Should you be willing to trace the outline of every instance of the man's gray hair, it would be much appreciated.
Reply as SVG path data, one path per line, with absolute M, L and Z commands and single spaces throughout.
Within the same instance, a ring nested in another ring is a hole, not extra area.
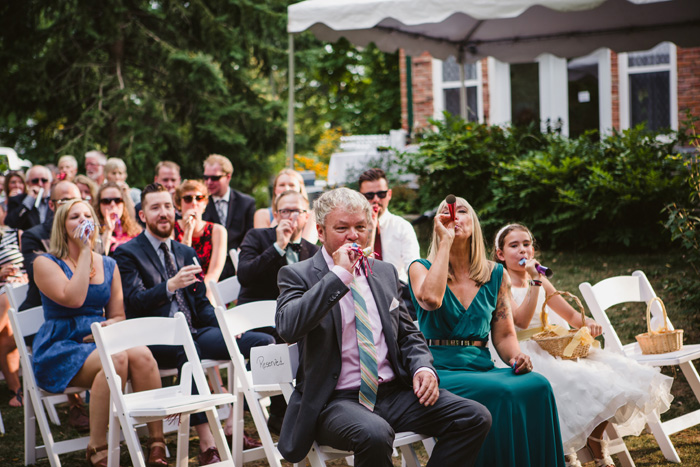
M 92 157 L 96 158 L 98 162 L 101 166 L 105 165 L 107 161 L 107 156 L 103 153 L 100 151 L 96 150 L 92 150 L 85 153 L 85 157 L 86 159 Z
M 62 161 L 69 161 L 69 162 L 74 168 L 78 168 L 78 164 L 77 160 L 74 156 L 70 155 L 64 155 L 59 158 L 58 163 L 60 165 Z
M 346 188 L 339 188 L 327 192 L 321 195 L 314 203 L 314 211 L 317 224 L 325 227 L 326 216 L 332 212 L 335 208 L 341 208 L 351 213 L 364 212 L 368 226 L 372 225 L 372 209 L 369 203 L 363 195 L 356 191 Z

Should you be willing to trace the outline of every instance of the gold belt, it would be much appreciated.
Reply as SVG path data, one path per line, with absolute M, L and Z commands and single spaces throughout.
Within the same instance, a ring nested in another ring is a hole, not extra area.
M 489 341 L 474 340 L 448 339 L 427 339 L 428 346 L 467 346 L 486 347 Z

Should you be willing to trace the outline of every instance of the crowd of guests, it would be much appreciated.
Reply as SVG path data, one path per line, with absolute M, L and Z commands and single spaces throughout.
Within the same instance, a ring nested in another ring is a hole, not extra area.
M 75 157 L 61 156 L 56 167 L 34 166 L 25 173 L 9 171 L 3 180 L 4 198 L 0 212 L 0 282 L 30 283 L 23 310 L 42 304 L 46 321 L 33 340 L 34 366 L 38 384 L 47 391 L 61 392 L 69 385 L 91 388 L 89 415 L 78 395 L 70 397 L 69 423 L 91 432 L 86 457 L 89 465 L 106 465 L 109 392 L 89 328 L 94 321 L 106 326 L 123 319 L 184 313 L 201 359 L 228 359 L 228 352 L 215 315 L 208 284 L 236 275 L 241 285 L 238 303 L 277 299 L 276 327 L 249 331 L 236 339 L 245 357 L 255 345 L 302 342 L 296 388 L 287 407 L 282 397 L 272 398 L 268 428 L 280 435 L 279 450 L 292 463 L 304 458 L 313 441 L 354 452 L 356 466 L 390 465 L 394 432 L 413 431 L 438 438 L 428 465 L 577 466 L 576 451 L 588 446 L 598 466 L 614 466 L 601 435 L 610 421 L 639 434 L 646 414 L 669 409 L 671 379 L 621 356 L 597 349 L 583 361 L 565 361 L 552 357 L 526 338 L 542 326 L 537 311 L 555 286 L 538 272 L 534 236 L 524 225 L 504 225 L 493 241 L 493 260 L 489 260 L 476 210 L 459 196 L 452 211 L 445 201 L 437 208 L 428 255 L 424 260 L 411 223 L 389 211 L 392 192 L 385 172 L 373 167 L 360 175 L 358 192 L 343 187 L 323 193 L 311 207 L 300 173 L 285 168 L 272 181 L 271 206 L 256 211 L 253 197 L 231 188 L 234 169 L 227 157 L 212 154 L 204 162 L 202 180 L 181 180 L 179 165 L 162 160 L 155 169 L 154 182 L 141 189 L 128 187 L 126 164 L 95 150 L 85 154 L 85 175 L 79 175 Z M 161 386 L 158 368 L 181 368 L 187 358 L 180 347 L 156 346 L 132 349 L 112 357 L 124 384 L 129 379 L 135 392 Z M 22 406 L 18 359 L 7 317 L 8 299 L 0 294 L 0 366 L 12 395 L 9 405 Z M 602 329 L 590 318 L 584 320 L 561 297 L 549 301 L 550 317 L 563 326 L 588 327 L 594 338 Z M 219 454 L 204 416 L 191 416 L 199 438 L 201 466 L 219 461 Z M 162 423 L 149 423 L 149 465 L 167 465 Z M 260 442 L 246 436 L 244 447 L 260 446 Z M 223 431 L 230 437 L 233 420 L 229 418 Z M 237 270 L 228 253 L 238 251 Z

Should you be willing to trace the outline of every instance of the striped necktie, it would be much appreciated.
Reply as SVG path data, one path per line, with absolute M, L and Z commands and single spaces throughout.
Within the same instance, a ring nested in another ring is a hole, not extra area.
M 377 399 L 378 381 L 378 371 L 377 352 L 374 343 L 374 339 L 365 300 L 360 293 L 356 283 L 354 279 L 350 286 L 354 302 L 356 331 L 357 336 L 360 361 L 361 377 L 361 382 L 359 394 L 359 403 L 373 411 Z

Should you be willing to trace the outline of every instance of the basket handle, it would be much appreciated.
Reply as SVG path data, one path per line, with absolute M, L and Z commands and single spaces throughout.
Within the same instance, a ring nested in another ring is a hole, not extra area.
M 582 304 L 579 298 L 575 295 L 565 291 L 556 291 L 548 295 L 547 295 L 543 304 L 540 318 L 542 322 L 543 328 L 545 328 L 549 325 L 548 320 L 548 314 L 546 310 L 547 303 L 553 296 L 559 295 L 567 297 L 573 299 L 580 311 L 582 318 L 582 323 L 585 327 L 585 312 Z
M 660 332 L 664 332 L 668 331 L 668 327 L 667 322 L 668 321 L 666 308 L 662 300 L 657 296 L 651 299 L 647 304 L 646 316 L 648 333 L 651 334 L 656 334 L 660 333 L 651 329 L 651 310 L 652 304 L 657 300 L 661 306 L 663 314 L 663 326 L 660 330 Z

